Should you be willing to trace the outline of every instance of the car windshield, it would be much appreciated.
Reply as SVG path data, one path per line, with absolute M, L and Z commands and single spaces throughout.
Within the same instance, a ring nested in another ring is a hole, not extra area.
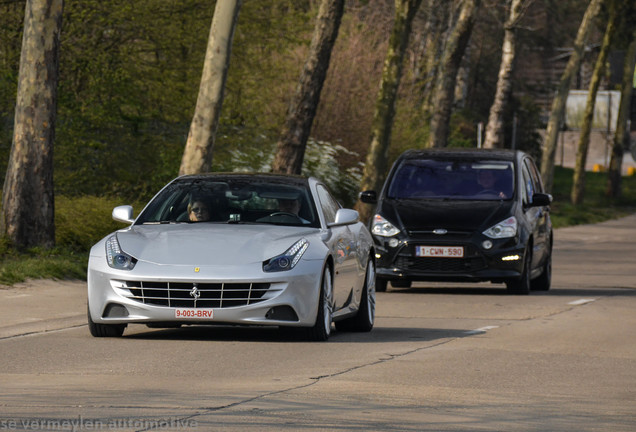
M 513 164 L 509 161 L 489 160 L 453 160 L 423 159 L 421 160 L 407 160 L 398 167 L 392 178 L 387 194 L 389 198 L 404 199 L 448 199 L 471 200 L 493 200 L 512 199 L 514 188 Z
M 137 224 L 182 223 L 215 222 L 220 223 L 251 223 L 319 227 L 319 220 L 307 183 L 301 181 L 291 182 L 287 179 L 264 176 L 237 175 L 224 177 L 214 176 L 210 177 L 198 176 L 180 178 L 167 186 L 152 200 L 136 221 Z

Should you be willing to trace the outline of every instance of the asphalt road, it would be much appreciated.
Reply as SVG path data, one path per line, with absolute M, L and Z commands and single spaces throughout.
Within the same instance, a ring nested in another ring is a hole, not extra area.
M 272 329 L 219 327 L 154 330 L 139 326 L 128 327 L 122 339 L 94 339 L 84 324 L 84 284 L 36 282 L 0 291 L 0 430 L 93 430 L 358 431 L 636 431 L 636 215 L 616 221 L 556 231 L 552 291 L 524 296 L 506 295 L 503 285 L 419 284 L 408 290 L 391 289 L 379 294 L 376 327 L 369 334 L 335 333 L 328 343 L 306 343 Z

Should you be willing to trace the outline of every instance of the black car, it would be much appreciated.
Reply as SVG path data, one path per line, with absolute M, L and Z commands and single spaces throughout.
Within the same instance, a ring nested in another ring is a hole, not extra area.
M 375 214 L 369 224 L 376 248 L 376 291 L 385 291 L 389 280 L 394 287 L 409 287 L 413 281 L 493 282 L 506 284 L 508 291 L 515 294 L 527 294 L 532 290 L 548 291 L 551 283 L 551 261 L 553 234 L 549 211 L 552 197 L 545 192 L 535 163 L 529 155 L 521 151 L 473 149 L 432 149 L 406 151 L 394 164 L 378 198 L 376 191 L 364 191 L 359 196 L 363 202 L 377 205 Z

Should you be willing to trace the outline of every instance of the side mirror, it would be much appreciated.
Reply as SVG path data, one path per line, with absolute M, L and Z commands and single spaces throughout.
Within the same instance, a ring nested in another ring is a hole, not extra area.
M 536 207 L 549 206 L 551 203 L 553 199 L 552 195 L 544 193 L 535 193 L 532 197 L 532 201 L 531 205 L 532 207 Z
M 129 205 L 123 205 L 114 208 L 112 212 L 112 217 L 115 221 L 132 224 L 134 222 L 133 213 L 133 207 Z
M 364 203 L 371 204 L 376 204 L 377 202 L 377 194 L 376 192 L 372 190 L 367 190 L 369 191 L 364 191 L 360 192 L 359 197 L 360 201 Z
M 348 225 L 356 223 L 359 219 L 359 215 L 356 210 L 348 209 L 339 209 L 336 214 L 335 218 L 335 222 L 327 225 L 330 227 Z

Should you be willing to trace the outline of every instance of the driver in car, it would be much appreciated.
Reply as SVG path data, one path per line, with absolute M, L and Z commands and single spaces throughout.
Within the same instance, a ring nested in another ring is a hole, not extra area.
M 488 169 L 482 169 L 478 171 L 477 182 L 483 189 L 477 194 L 496 195 L 500 198 L 506 198 L 506 194 L 502 191 L 498 191 L 496 185 L 497 179 L 493 171 Z
M 297 199 L 278 199 L 278 203 L 279 211 L 284 213 L 288 213 L 292 214 L 296 216 L 304 223 L 308 223 L 310 222 L 299 216 L 299 213 L 301 205 L 300 201 Z

